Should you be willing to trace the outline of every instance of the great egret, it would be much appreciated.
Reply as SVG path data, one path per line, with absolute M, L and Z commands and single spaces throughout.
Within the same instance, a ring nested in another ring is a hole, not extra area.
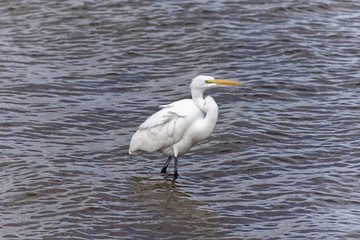
M 190 87 L 191 89 L 192 99 L 185 99 L 174 102 L 170 104 L 161 106 L 163 108 L 151 116 L 143 123 L 139 127 L 136 133 L 133 135 L 130 143 L 129 154 L 134 154 L 140 151 L 150 152 L 157 151 L 169 157 L 160 172 L 165 173 L 172 158 L 175 157 L 174 170 L 174 178 L 178 178 L 178 158 L 185 154 L 193 146 L 202 140 L 206 139 L 212 133 L 218 118 L 218 107 L 212 96 L 207 96 L 204 100 L 203 95 L 204 91 L 222 85 L 242 85 L 241 83 L 225 80 L 217 80 L 210 76 L 196 76 L 192 81 Z

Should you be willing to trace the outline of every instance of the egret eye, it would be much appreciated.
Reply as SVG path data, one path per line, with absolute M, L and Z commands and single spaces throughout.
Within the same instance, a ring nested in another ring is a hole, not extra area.
M 207 84 L 211 84 L 213 82 L 210 80 L 205 80 L 206 85 Z

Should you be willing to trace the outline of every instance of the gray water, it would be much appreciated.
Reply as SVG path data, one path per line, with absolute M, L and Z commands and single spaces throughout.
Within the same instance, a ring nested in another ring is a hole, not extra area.
M 358 1 L 314 0 L 272 1 L 125 1 L 67 0 L 63 1 L 25 0 L 0 1 L 0 202 L 0 239 L 360 239 L 360 5 Z M 136 156 L 128 155 L 128 146 L 132 135 L 140 124 L 162 104 L 190 97 L 189 80 L 201 74 L 242 82 L 245 86 L 216 89 L 210 92 L 219 105 L 219 121 L 211 137 L 195 147 L 179 161 L 179 178 L 174 181 L 169 166 L 169 175 L 159 173 L 166 157 L 156 153 L 146 153 Z

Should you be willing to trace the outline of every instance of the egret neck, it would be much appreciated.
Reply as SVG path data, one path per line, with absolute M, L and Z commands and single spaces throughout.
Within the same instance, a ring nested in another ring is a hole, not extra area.
M 205 110 L 205 99 L 204 101 L 203 96 L 204 91 L 203 89 L 199 89 L 199 88 L 192 87 L 191 89 L 192 99 L 197 107 L 203 111 L 203 112 L 207 112 Z

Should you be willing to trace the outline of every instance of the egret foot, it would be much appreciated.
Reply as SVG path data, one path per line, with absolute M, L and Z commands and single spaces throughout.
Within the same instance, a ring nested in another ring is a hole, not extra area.
M 161 173 L 166 173 L 166 170 L 172 158 L 173 157 L 169 156 L 164 165 L 161 171 Z
M 175 157 L 174 168 L 174 178 L 175 180 L 178 176 L 178 159 L 179 158 Z

